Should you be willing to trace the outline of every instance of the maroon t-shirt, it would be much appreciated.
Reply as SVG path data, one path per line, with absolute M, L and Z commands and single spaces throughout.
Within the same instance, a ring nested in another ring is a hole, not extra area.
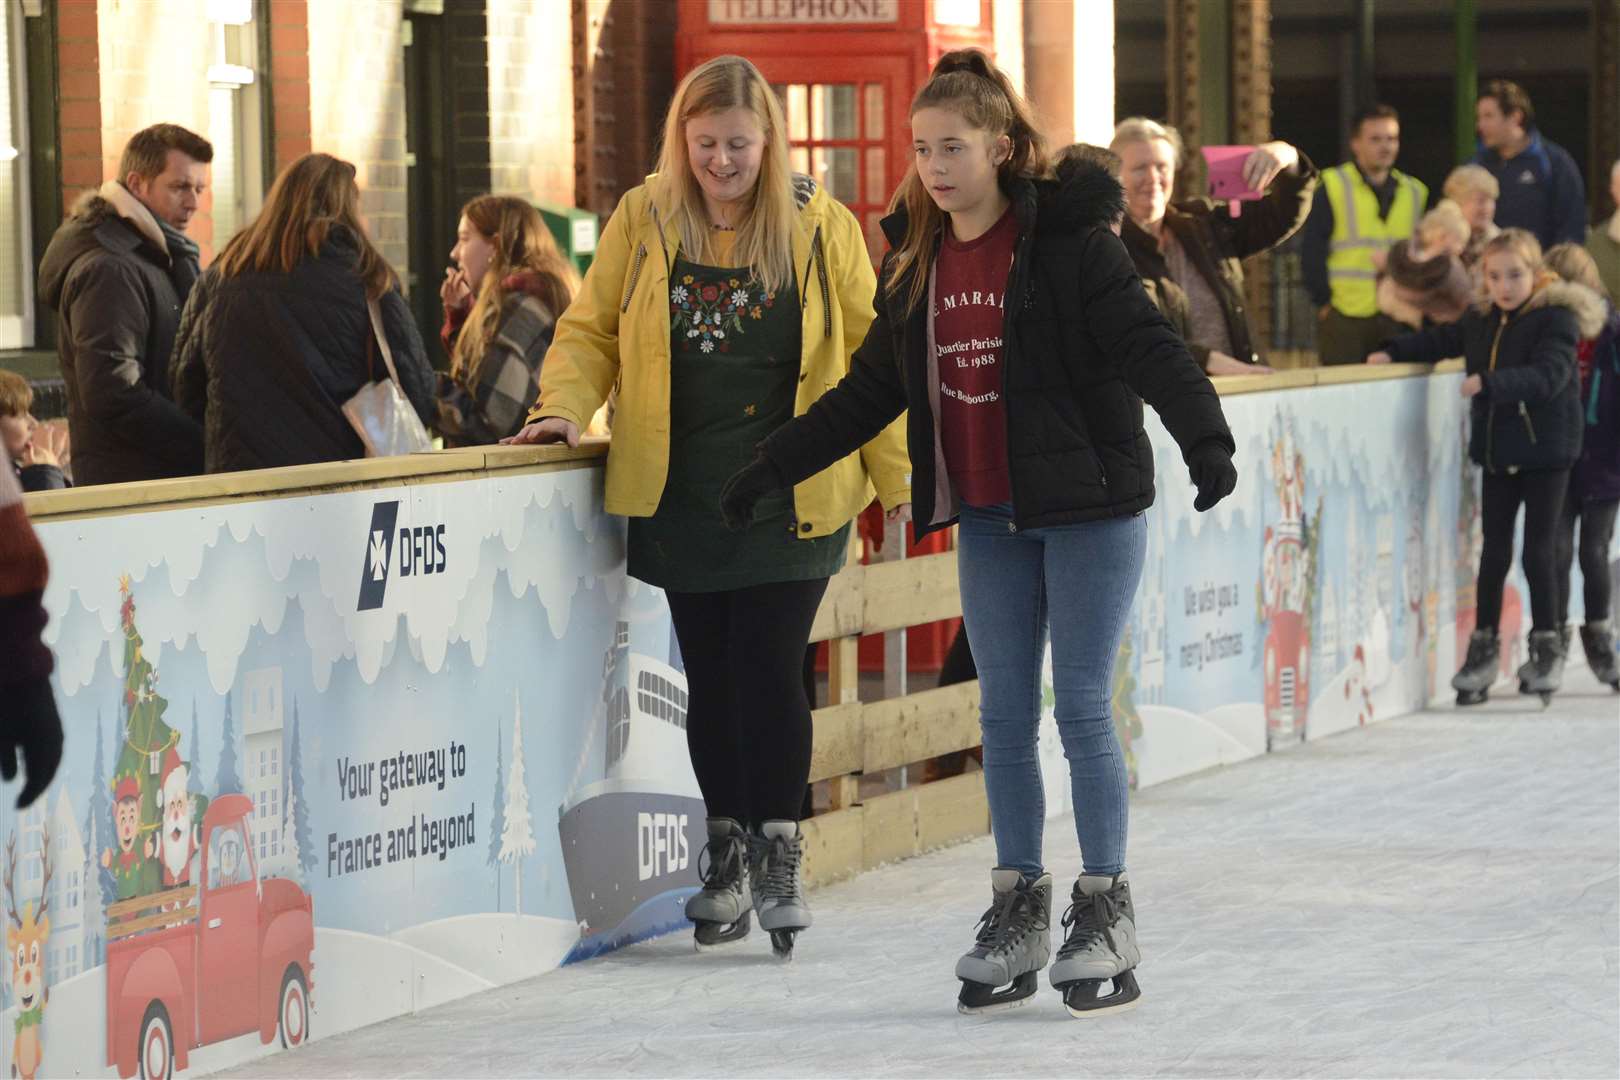
M 995 226 L 967 244 L 954 240 L 947 226 L 937 259 L 933 319 L 940 387 L 939 402 L 941 443 L 950 479 L 964 503 L 987 507 L 1011 501 L 1006 439 L 1006 416 L 1003 404 L 1003 297 L 1018 236 L 1018 222 L 1010 207 Z

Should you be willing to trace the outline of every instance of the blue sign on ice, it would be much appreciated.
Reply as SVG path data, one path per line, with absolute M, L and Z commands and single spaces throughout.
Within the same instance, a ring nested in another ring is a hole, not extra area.
M 357 610 L 364 611 L 381 607 L 387 585 L 394 531 L 397 520 L 399 504 L 397 500 L 375 503 L 365 546 L 365 556 L 357 606 Z

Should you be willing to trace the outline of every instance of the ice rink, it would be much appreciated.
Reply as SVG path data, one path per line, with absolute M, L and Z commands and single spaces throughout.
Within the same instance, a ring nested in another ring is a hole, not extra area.
M 879 870 L 810 894 L 817 921 L 789 966 L 773 960 L 763 933 L 725 952 L 695 955 L 688 935 L 669 936 L 512 986 L 277 1055 L 224 1075 L 337 1077 L 454 1076 L 1514 1076 L 1617 1077 L 1620 1060 L 1620 696 L 1604 692 L 1580 669 L 1549 712 L 1502 693 L 1482 709 L 1412 715 L 1140 792 L 1133 800 L 1130 863 L 1144 956 L 1138 1009 L 1088 1021 L 1071 1020 L 1046 983 L 1029 1007 L 989 1017 L 959 1016 L 952 968 L 986 903 L 994 848 L 988 838 Z M 1064 895 L 1079 865 L 1072 827 L 1048 823 L 1048 862 Z

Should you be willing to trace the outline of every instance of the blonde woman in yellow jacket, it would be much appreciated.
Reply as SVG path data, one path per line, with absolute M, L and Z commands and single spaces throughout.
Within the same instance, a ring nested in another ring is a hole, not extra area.
M 617 400 L 606 472 L 605 509 L 628 517 L 627 560 L 630 574 L 665 590 L 688 679 L 687 735 L 692 764 L 706 803 L 707 841 L 699 866 L 703 889 L 686 903 L 699 948 L 741 940 L 755 911 L 779 955 L 790 955 L 795 935 L 812 921 L 801 889 L 798 815 L 808 780 L 812 737 L 802 669 L 810 628 L 830 576 L 844 564 L 851 519 L 877 495 L 894 519 L 910 512 L 910 469 L 902 420 L 851 456 L 764 505 L 762 519 L 740 535 L 726 529 L 718 500 L 725 479 L 754 458 L 754 446 L 840 381 L 873 319 L 874 274 L 856 217 L 809 178 L 790 174 L 781 106 L 757 68 L 740 56 L 710 60 L 683 79 L 667 115 L 659 171 L 625 196 L 608 223 L 581 292 L 561 319 L 541 373 L 539 400 L 514 442 L 578 441 L 578 434 L 615 387 Z

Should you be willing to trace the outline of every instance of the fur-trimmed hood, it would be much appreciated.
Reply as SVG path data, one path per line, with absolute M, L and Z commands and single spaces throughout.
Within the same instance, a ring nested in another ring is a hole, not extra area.
M 1552 276 L 1539 286 L 1519 309 L 1519 313 L 1527 313 L 1540 307 L 1559 306 L 1568 308 L 1576 316 L 1579 335 L 1583 340 L 1597 337 L 1608 318 L 1608 306 L 1600 295 L 1588 287 Z M 1483 311 L 1488 312 L 1493 306 L 1487 298 L 1481 305 Z
M 53 309 L 58 308 L 68 273 L 82 255 L 99 247 L 115 254 L 127 254 L 141 247 L 150 259 L 167 270 L 172 263 L 166 238 L 152 213 L 117 180 L 109 180 L 98 189 L 86 190 L 76 199 L 67 218 L 42 259 L 38 281 L 41 299 Z

